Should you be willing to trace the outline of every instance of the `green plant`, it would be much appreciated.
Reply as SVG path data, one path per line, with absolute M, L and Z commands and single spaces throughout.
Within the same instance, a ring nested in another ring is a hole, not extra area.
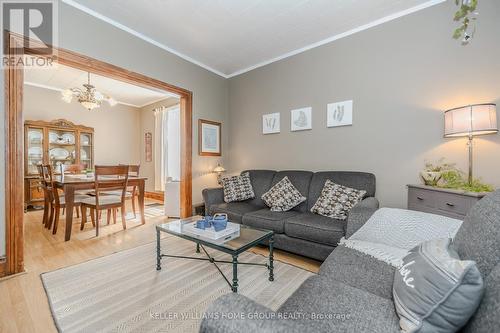
M 481 180 L 476 178 L 473 179 L 470 185 L 466 179 L 466 175 L 461 171 L 457 169 L 452 169 L 454 170 L 449 170 L 442 173 L 443 184 L 438 186 L 440 187 L 452 189 L 458 189 L 467 191 L 472 192 L 491 192 L 495 189 L 490 185 L 481 182 Z
M 431 172 L 442 172 L 448 170 L 454 169 L 455 167 L 455 163 L 446 163 L 444 158 L 442 158 L 435 164 L 434 164 L 430 162 L 426 162 L 424 171 Z
M 468 32 L 472 20 L 476 20 L 476 18 L 471 16 L 471 14 L 475 14 L 475 11 L 477 7 L 478 0 L 455 0 L 456 5 L 459 6 L 459 10 L 455 14 L 454 21 L 461 22 L 461 26 L 456 29 L 453 34 L 453 39 L 460 39 L 463 35 L 463 42 L 465 45 L 469 41 L 473 34 Z

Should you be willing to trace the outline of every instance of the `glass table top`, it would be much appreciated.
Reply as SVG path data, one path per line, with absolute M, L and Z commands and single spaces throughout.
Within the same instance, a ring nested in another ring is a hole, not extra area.
M 170 234 L 186 239 L 208 245 L 215 248 L 224 249 L 231 251 L 238 252 L 244 249 L 257 245 L 260 241 L 271 238 L 274 233 L 269 230 L 257 229 L 247 226 L 238 224 L 240 231 L 240 236 L 221 243 L 219 242 L 212 242 L 206 238 L 201 239 L 194 234 L 190 232 L 186 225 L 191 224 L 201 219 L 201 216 L 194 216 L 189 218 L 177 220 L 161 224 L 157 226 L 157 229 Z

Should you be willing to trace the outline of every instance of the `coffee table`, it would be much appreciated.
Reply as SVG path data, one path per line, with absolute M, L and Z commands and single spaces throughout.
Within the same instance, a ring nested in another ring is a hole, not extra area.
M 228 284 L 233 292 L 237 292 L 238 288 L 238 265 L 246 265 L 263 266 L 267 268 L 269 272 L 269 281 L 274 281 L 273 266 L 273 251 L 274 233 L 273 231 L 258 229 L 242 225 L 240 227 L 240 236 L 221 244 L 217 244 L 197 237 L 182 230 L 181 225 L 185 223 L 194 222 L 201 219 L 201 215 L 174 221 L 162 224 L 156 226 L 157 248 L 157 264 L 156 269 L 161 271 L 161 258 L 167 257 L 208 261 L 214 265 Z M 169 254 L 161 254 L 161 248 L 160 239 L 161 231 L 190 241 L 196 244 L 196 253 L 200 253 L 200 247 L 207 257 L 184 256 Z M 269 242 L 269 262 L 265 264 L 257 263 L 248 263 L 238 261 L 238 255 L 244 252 L 265 240 Z M 206 250 L 205 246 L 228 254 L 232 256 L 232 261 L 214 259 Z M 233 272 L 232 284 L 216 263 L 228 264 L 232 264 Z

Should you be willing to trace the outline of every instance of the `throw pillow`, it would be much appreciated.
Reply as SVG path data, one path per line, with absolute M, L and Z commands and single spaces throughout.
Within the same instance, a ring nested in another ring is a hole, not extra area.
M 325 184 L 318 199 L 311 209 L 311 212 L 328 217 L 341 220 L 345 220 L 350 210 L 360 201 L 361 201 L 366 193 L 364 190 L 358 190 L 337 184 L 330 180 L 326 180 Z
M 293 208 L 306 200 L 306 199 L 295 187 L 291 182 L 287 176 L 286 176 L 277 183 L 268 191 L 262 195 L 261 199 L 269 206 L 271 211 L 287 211 Z
M 402 266 L 396 271 L 393 286 L 393 296 L 396 310 L 400 319 L 400 325 L 402 332 L 455 332 L 465 325 L 469 319 L 473 315 L 480 303 L 483 292 L 483 281 L 479 271 L 474 261 L 462 261 L 451 245 L 451 239 L 435 239 L 423 243 L 413 248 L 403 260 Z
M 224 195 L 224 201 L 227 203 L 237 201 L 243 201 L 249 199 L 256 197 L 255 196 L 251 182 L 249 173 L 247 172 L 238 176 L 234 176 L 222 179 L 222 183 Z

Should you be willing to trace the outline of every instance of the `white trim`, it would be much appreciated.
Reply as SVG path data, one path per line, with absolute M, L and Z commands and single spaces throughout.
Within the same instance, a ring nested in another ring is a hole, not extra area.
M 342 33 L 330 37 L 271 59 L 261 62 L 257 64 L 234 72 L 229 74 L 225 74 L 188 56 L 183 54 L 124 25 L 113 20 L 112 19 L 97 12 L 72 0 L 63 0 L 61 1 L 71 6 L 112 25 L 137 37 L 147 42 L 178 56 L 185 60 L 212 72 L 224 78 L 231 78 L 272 63 L 298 54 L 334 41 L 382 24 L 427 8 L 444 2 L 447 0 L 431 0 L 416 6 L 410 8 L 384 17 Z
M 161 98 L 157 99 L 147 103 L 137 107 L 142 108 L 147 106 L 161 101 L 170 98 L 175 98 L 180 99 L 180 97 L 176 95 L 171 95 L 173 96 L 167 95 L 165 98 L 165 96 Z
M 220 76 L 224 78 L 228 78 L 227 75 L 190 57 L 159 42 L 148 37 L 143 34 L 124 25 L 87 7 L 72 0 L 62 0 L 62 2 L 73 7 L 82 11 L 94 17 L 112 25 L 137 37 L 145 41 L 169 52 L 187 61 L 199 66 Z
M 424 3 L 399 12 L 392 14 L 358 27 L 345 32 L 341 33 L 320 41 L 290 52 L 275 58 L 264 61 L 255 65 L 232 73 L 226 76 L 229 78 L 234 77 L 258 68 L 272 63 L 298 54 L 334 41 L 382 24 L 390 21 L 413 13 L 427 8 L 441 3 L 447 0 L 431 0 Z
M 36 87 L 50 90 L 60 92 L 61 92 L 65 89 L 58 88 L 53 86 L 27 81 L 22 82 L 26 85 Z M 120 104 L 131 107 L 137 108 L 141 108 L 143 107 L 133 104 L 119 101 L 115 101 L 119 104 Z M 169 97 L 164 97 L 161 99 L 165 99 Z M 146 105 L 154 103 L 154 102 L 146 104 Z

